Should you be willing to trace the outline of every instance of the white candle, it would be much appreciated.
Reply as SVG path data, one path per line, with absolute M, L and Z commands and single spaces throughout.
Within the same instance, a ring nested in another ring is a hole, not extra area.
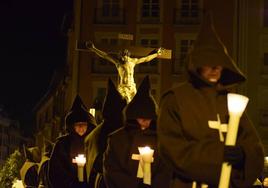
M 146 146 L 144 147 L 138 147 L 139 152 L 142 158 L 143 162 L 147 163 L 151 163 L 153 159 L 154 149 L 153 151 L 150 147 Z
M 154 150 L 153 151 L 150 147 L 146 146 L 147 147 L 138 147 L 139 152 L 140 154 L 140 158 L 141 158 L 139 166 L 141 166 L 143 174 L 143 183 L 146 184 L 151 185 L 151 163 L 153 162 L 153 158 Z
M 84 166 L 86 162 L 86 158 L 85 158 L 84 154 L 77 154 L 79 155 L 74 158 L 76 159 L 73 159 L 73 163 L 76 163 L 78 167 L 78 178 L 80 182 L 83 182 L 84 180 L 84 173 L 83 175 L 84 171 Z
M 90 107 L 89 112 L 94 118 L 95 116 L 96 111 L 95 108 L 91 108 Z
M 246 97 L 242 95 L 231 93 L 227 94 L 228 100 L 228 104 L 229 118 L 228 129 L 226 137 L 225 145 L 235 146 L 237 135 L 239 124 L 240 119 L 247 105 L 249 99 Z M 220 177 L 219 188 L 228 188 L 229 186 L 230 177 L 232 168 L 233 167 L 226 162 L 225 161 L 222 165 L 221 175 Z

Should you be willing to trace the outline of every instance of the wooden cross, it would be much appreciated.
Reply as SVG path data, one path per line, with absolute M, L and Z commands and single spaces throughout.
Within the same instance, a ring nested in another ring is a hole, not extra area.
M 118 83 L 117 88 L 120 93 L 127 101 L 129 103 L 132 99 L 136 93 L 136 85 L 134 79 L 134 69 L 136 65 L 141 63 L 148 62 L 155 58 L 171 59 L 171 50 L 163 49 L 148 48 L 132 46 L 128 45 L 115 46 L 107 45 L 101 47 L 101 50 L 95 47 L 95 46 L 91 41 L 84 42 L 76 42 L 76 50 L 80 51 L 93 52 L 102 58 L 107 60 L 115 65 L 117 69 L 118 73 Z M 133 40 L 132 35 L 122 34 L 118 36 L 120 39 L 129 40 Z M 110 55 L 112 54 L 116 54 L 125 49 L 127 49 L 127 51 L 116 58 Z M 134 58 L 129 56 L 141 56 L 141 58 Z M 130 51 L 131 55 L 128 53 Z
M 128 49 L 131 53 L 132 56 L 142 57 L 147 55 L 154 51 L 157 48 L 146 47 L 142 47 L 130 45 L 112 45 L 107 44 L 103 45 L 96 45 L 99 47 L 103 50 L 106 51 L 110 51 L 108 52 L 112 54 L 116 54 L 120 51 L 124 49 Z M 86 47 L 86 41 L 82 42 L 78 41 L 76 43 L 76 50 L 80 51 L 89 52 L 91 51 Z M 156 58 L 165 59 L 171 59 L 172 54 L 172 50 L 166 49 L 165 49 L 161 52 L 163 53 Z M 120 33 L 119 35 L 118 33 L 118 38 L 124 40 L 133 40 L 133 35 L 128 34 L 124 34 Z

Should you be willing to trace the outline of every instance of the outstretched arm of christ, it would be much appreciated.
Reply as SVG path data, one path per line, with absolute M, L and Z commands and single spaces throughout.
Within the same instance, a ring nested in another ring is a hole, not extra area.
M 151 61 L 152 60 L 160 55 L 161 55 L 161 54 L 163 50 L 164 49 L 160 48 L 156 50 L 158 51 L 157 52 L 153 54 L 149 55 L 145 57 L 139 58 L 136 63 L 137 64 L 138 64 Z
M 117 63 L 110 55 L 105 52 L 98 49 L 97 49 L 91 41 L 87 41 L 89 42 L 86 42 L 86 47 L 90 50 L 94 52 L 94 53 L 100 57 L 109 61 L 115 64 L 117 64 Z

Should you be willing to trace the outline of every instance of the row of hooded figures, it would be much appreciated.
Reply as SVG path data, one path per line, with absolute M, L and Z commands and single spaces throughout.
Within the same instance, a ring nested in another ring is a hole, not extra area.
M 89 114 L 86 107 L 79 96 L 77 96 L 70 111 L 66 116 L 65 121 L 68 133 L 58 138 L 53 147 L 47 147 L 50 151 L 45 152 L 45 156 L 38 169 L 33 157 L 29 157 L 29 163 L 33 163 L 24 173 L 22 178 L 26 187 L 81 188 L 180 188 L 218 187 L 245 188 L 256 186 L 262 186 L 258 179 L 262 175 L 264 166 L 264 149 L 256 130 L 245 112 L 240 119 L 235 146 L 225 145 L 224 141 L 230 125 L 228 124 L 229 118 L 227 103 L 227 93 L 235 91 L 234 86 L 244 82 L 246 78 L 233 61 L 216 32 L 210 19 L 205 19 L 198 36 L 187 57 L 187 67 L 188 79 L 164 92 L 160 99 L 159 108 L 152 95 L 149 76 L 145 77 L 131 99 L 122 97 L 122 94 L 110 79 L 108 80 L 106 97 L 102 109 L 103 121 L 97 126 L 93 116 Z M 221 171 L 223 162 L 232 167 L 229 183 L 225 187 L 219 186 Z M 79 166 L 76 156 L 80 154 L 85 154 L 85 166 Z M 102 58 L 108 54 L 102 53 Z M 35 179 L 31 174 L 35 174 Z

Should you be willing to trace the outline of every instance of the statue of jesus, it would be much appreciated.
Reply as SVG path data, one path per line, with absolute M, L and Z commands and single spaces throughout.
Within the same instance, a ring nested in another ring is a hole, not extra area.
M 119 75 L 118 80 L 118 84 L 117 86 L 118 90 L 123 97 L 127 99 L 128 104 L 132 99 L 136 93 L 136 85 L 134 79 L 134 69 L 136 65 L 141 63 L 148 62 L 161 55 L 163 49 L 158 47 L 157 52 L 141 58 L 133 58 L 129 56 L 131 55 L 129 51 L 130 50 L 125 49 L 119 53 L 117 58 L 112 56 L 107 53 L 96 48 L 92 42 L 88 41 L 87 43 L 86 41 L 86 47 L 91 51 L 95 53 L 100 57 L 105 59 L 113 63 L 116 67 Z

